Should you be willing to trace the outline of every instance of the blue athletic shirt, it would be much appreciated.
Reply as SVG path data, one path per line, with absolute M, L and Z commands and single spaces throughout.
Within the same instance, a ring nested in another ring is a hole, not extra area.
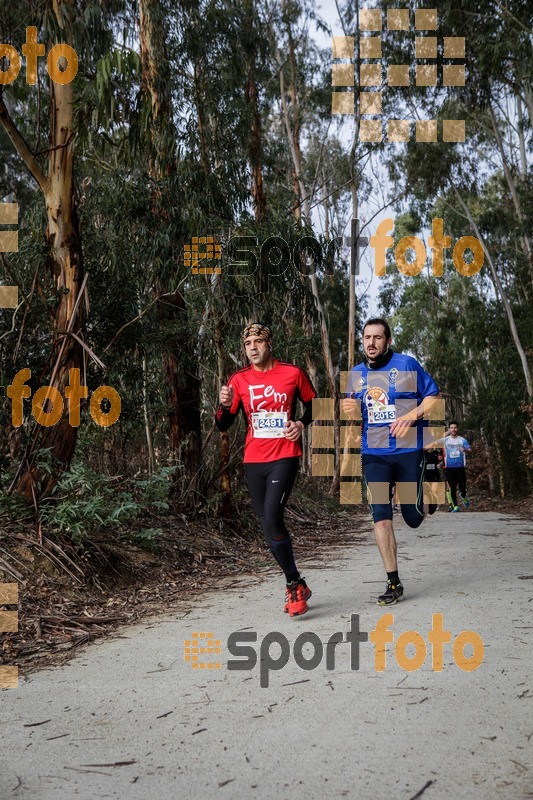
M 466 466 L 466 453 L 458 448 L 462 446 L 467 451 L 471 450 L 468 441 L 464 438 L 459 436 L 455 437 L 449 436 L 439 440 L 443 442 L 445 450 L 445 468 L 460 468 Z
M 378 369 L 373 369 L 362 363 L 352 368 L 348 376 L 347 397 L 361 401 L 362 433 L 362 454 L 383 455 L 396 455 L 422 449 L 425 444 L 423 430 L 428 424 L 428 420 L 417 420 L 402 438 L 390 435 L 389 427 L 392 422 L 412 411 L 420 404 L 425 397 L 439 395 L 439 388 L 433 379 L 413 357 L 394 352 L 388 362 Z

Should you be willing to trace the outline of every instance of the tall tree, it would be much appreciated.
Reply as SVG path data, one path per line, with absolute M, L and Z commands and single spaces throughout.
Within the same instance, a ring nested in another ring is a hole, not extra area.
M 157 304 L 158 320 L 164 333 L 164 363 L 170 446 L 173 460 L 181 469 L 177 485 L 180 503 L 188 507 L 197 503 L 200 484 L 201 427 L 200 422 L 200 384 L 194 356 L 194 349 L 185 297 L 178 286 L 169 292 L 170 282 L 175 283 L 174 270 L 176 255 L 175 243 L 162 236 L 169 243 L 158 253 L 154 289 L 160 299 Z M 153 183 L 153 214 L 161 231 L 169 222 L 169 210 L 175 202 L 173 178 L 176 174 L 175 130 L 171 114 L 171 85 L 167 42 L 168 35 L 166 18 L 168 11 L 161 0 L 140 0 L 140 33 L 142 76 L 141 92 L 150 109 L 145 130 L 148 137 L 149 172 Z
M 49 81 L 49 147 L 38 158 L 27 143 L 9 112 L 4 99 L 0 95 L 0 122 L 29 173 L 40 189 L 46 213 L 45 239 L 47 250 L 47 267 L 53 278 L 56 291 L 56 301 L 51 311 L 52 321 L 52 337 L 50 363 L 52 371 L 49 385 L 65 396 L 65 388 L 69 383 L 69 370 L 73 368 L 81 369 L 83 365 L 82 349 L 78 341 L 83 335 L 82 307 L 79 294 L 83 278 L 83 260 L 76 212 L 74 174 L 75 139 L 74 108 L 75 91 L 72 76 L 75 71 L 75 63 L 69 63 L 64 74 L 55 70 Z M 70 425 L 67 416 L 63 415 L 59 421 L 51 427 L 35 426 L 35 430 L 11 488 L 31 501 L 50 491 L 61 471 L 70 464 L 76 446 L 77 428 Z M 63 43 L 73 46 L 73 29 L 77 16 L 75 4 L 68 0 L 56 0 L 49 8 L 53 27 Z M 52 457 L 52 472 L 43 472 L 38 463 L 38 452 L 47 449 Z M 49 39 L 49 47 L 60 42 Z M 64 83 L 63 77 L 71 79 Z M 42 164 L 44 154 L 46 166 Z

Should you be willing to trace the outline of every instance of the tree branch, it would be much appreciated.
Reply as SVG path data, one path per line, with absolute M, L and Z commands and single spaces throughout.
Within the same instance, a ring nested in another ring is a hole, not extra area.
M 514 317 L 513 311 L 492 259 L 491 254 L 479 229 L 470 210 L 462 198 L 456 186 L 452 184 L 455 195 L 457 199 L 472 227 L 476 236 L 481 244 L 487 260 L 494 285 L 501 298 L 508 321 L 513 340 L 522 365 L 528 395 L 531 399 L 533 392 L 533 382 L 526 355 L 519 336 Z
M 43 172 L 35 157 L 20 132 L 11 118 L 2 97 L 0 97 L 0 121 L 11 141 L 15 149 L 23 160 L 32 175 L 44 193 L 47 189 L 49 181 Z
M 157 296 L 135 317 L 121 327 L 103 350 L 103 355 L 110 349 L 112 345 L 120 336 L 126 328 L 138 321 L 158 302 L 163 298 L 171 296 L 175 294 L 174 292 L 168 292 Z

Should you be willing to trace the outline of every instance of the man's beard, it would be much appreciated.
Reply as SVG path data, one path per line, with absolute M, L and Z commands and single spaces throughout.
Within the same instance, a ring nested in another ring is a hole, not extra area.
M 369 361 L 374 361 L 378 359 L 382 356 L 385 355 L 388 350 L 388 344 L 384 349 L 380 350 L 376 350 L 375 352 L 371 354 L 367 352 L 366 351 L 366 356 Z

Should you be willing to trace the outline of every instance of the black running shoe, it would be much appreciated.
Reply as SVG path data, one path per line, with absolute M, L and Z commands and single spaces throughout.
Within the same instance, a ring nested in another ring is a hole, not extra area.
M 383 606 L 387 605 L 394 604 L 400 600 L 403 596 L 403 586 L 400 582 L 394 586 L 391 581 L 387 579 L 387 586 L 386 590 L 384 594 L 378 597 L 377 602 L 378 604 Z
M 437 504 L 429 504 L 428 514 L 431 515 L 432 515 L 436 512 L 438 507 Z

